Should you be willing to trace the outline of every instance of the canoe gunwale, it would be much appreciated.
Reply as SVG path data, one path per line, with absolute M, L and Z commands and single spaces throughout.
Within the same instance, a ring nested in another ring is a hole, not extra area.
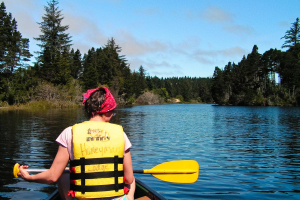
M 147 190 L 148 190 L 148 194 L 149 192 L 148 197 L 152 200 L 167 200 L 167 199 L 153 189 L 138 179 L 134 179 L 136 180 L 136 184 L 139 184 L 140 185 Z
M 136 183 L 136 193 L 138 189 L 138 187 L 140 187 L 142 188 L 138 190 L 144 190 L 145 195 L 151 199 L 152 200 L 167 200 L 167 199 L 150 187 L 143 182 L 138 179 L 135 179 Z M 48 196 L 45 200 L 58 200 L 60 199 L 58 191 L 58 189 L 55 190 L 55 191 Z

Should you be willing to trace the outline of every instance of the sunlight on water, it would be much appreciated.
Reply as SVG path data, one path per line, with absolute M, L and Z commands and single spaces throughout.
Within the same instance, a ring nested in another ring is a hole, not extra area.
M 299 155 L 300 151 L 299 135 L 300 127 L 300 108 L 268 107 L 224 107 L 208 105 L 181 105 L 153 105 L 119 109 L 112 122 L 123 126 L 133 146 L 131 151 L 133 159 L 134 169 L 149 169 L 163 162 L 174 160 L 197 160 L 200 166 L 199 180 L 193 184 L 179 184 L 163 182 L 149 175 L 135 175 L 168 199 L 291 199 L 300 199 L 299 185 L 300 163 Z M 57 145 L 54 141 L 61 131 L 66 127 L 85 120 L 81 109 L 70 109 L 38 112 L 16 111 L 0 111 L 1 155 L 1 170 L 5 173 L 1 177 L 0 197 L 11 199 L 42 199 L 56 187 L 32 183 L 27 183 L 19 179 L 12 178 L 11 170 L 15 162 L 25 163 L 35 168 L 49 168 L 57 150 Z

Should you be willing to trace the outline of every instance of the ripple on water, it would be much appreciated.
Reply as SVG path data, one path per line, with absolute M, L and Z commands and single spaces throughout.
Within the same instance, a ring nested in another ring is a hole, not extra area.
M 118 110 L 113 122 L 122 125 L 133 146 L 131 150 L 134 169 L 150 169 L 159 164 L 167 161 L 192 159 L 198 161 L 200 168 L 199 178 L 197 182 L 192 184 L 177 184 L 160 181 L 150 175 L 135 174 L 140 179 L 169 199 L 300 199 L 299 185 L 300 163 L 300 140 L 299 136 L 300 128 L 300 108 L 268 107 L 226 107 L 206 105 L 159 105 L 139 106 Z M 25 161 L 35 168 L 49 168 L 57 150 L 57 145 L 54 141 L 60 132 L 68 126 L 84 120 L 81 110 L 70 110 L 52 111 L 33 113 L 20 112 L 0 113 L 0 137 L 1 158 L 0 170 L 5 173 L 0 178 L 0 198 L 17 199 L 23 198 L 22 194 L 30 199 L 39 199 L 49 194 L 53 186 L 38 185 L 12 178 L 11 171 L 12 167 L 16 161 L 20 162 Z

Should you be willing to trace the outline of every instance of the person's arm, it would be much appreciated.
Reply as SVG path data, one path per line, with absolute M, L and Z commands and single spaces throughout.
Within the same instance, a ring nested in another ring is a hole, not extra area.
M 124 167 L 125 184 L 131 184 L 134 180 L 133 172 L 132 161 L 130 151 L 130 149 L 126 151 L 123 159 Z
M 132 183 L 127 187 L 129 187 L 129 191 L 127 195 L 126 193 L 128 200 L 134 200 L 135 188 L 136 190 L 135 178 L 134 178 Z
M 69 154 L 67 148 L 60 145 L 59 146 L 58 151 L 50 169 L 48 170 L 35 175 L 29 175 L 29 174 L 25 169 L 29 168 L 26 166 L 21 166 L 19 167 L 20 171 L 18 174 L 19 175 L 24 179 L 28 181 L 32 181 L 35 182 L 48 184 L 51 183 L 56 182 L 63 172 L 68 163 L 69 159 Z

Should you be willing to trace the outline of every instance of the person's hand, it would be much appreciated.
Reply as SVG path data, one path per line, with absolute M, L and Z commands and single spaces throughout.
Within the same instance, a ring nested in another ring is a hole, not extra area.
M 28 169 L 28 166 L 24 165 L 26 166 L 20 165 L 22 166 L 19 166 L 20 173 L 19 171 L 18 176 L 19 176 L 24 179 L 27 180 L 28 180 L 29 176 L 30 177 L 29 173 L 24 169 Z

